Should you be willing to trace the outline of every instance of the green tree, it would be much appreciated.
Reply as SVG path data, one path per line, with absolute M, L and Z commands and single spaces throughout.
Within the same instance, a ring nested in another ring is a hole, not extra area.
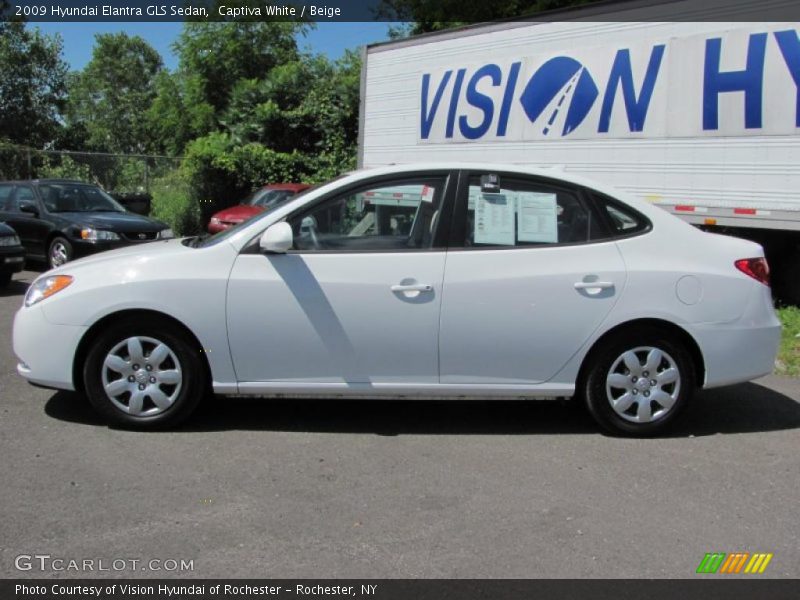
M 241 79 L 262 79 L 276 66 L 296 60 L 298 56 L 295 36 L 307 30 L 308 25 L 294 22 L 187 22 L 174 47 L 179 57 L 182 76 L 187 79 L 186 90 L 188 103 L 200 102 L 209 104 L 217 115 L 227 108 L 233 89 Z
M 162 58 L 143 38 L 122 33 L 112 34 L 97 34 L 92 58 L 83 71 L 70 76 L 67 121 L 69 128 L 85 130 L 85 144 L 90 150 L 126 153 L 140 153 L 148 151 L 153 145 L 148 122 L 141 114 L 151 106 L 156 97 L 156 81 L 163 68 Z
M 61 57 L 62 42 L 59 36 L 45 36 L 37 29 L 29 30 L 23 22 L 0 22 L 0 139 L 36 147 L 41 147 L 54 140 L 59 128 L 59 115 L 64 103 L 67 66 Z
M 185 76 L 182 72 L 171 73 L 163 71 L 157 75 L 155 85 L 156 95 L 145 116 L 152 140 L 154 151 L 174 156 L 182 154 L 186 146 L 191 140 L 207 134 L 216 128 L 213 107 L 206 102 L 200 101 L 191 102 L 189 98 L 200 98 L 202 95 L 196 87 L 197 79 Z
M 221 23 L 187 22 L 175 47 L 180 63 L 176 73 L 159 75 L 156 83 L 157 95 L 147 115 L 148 126 L 165 153 L 185 155 L 178 177 L 187 185 L 180 195 L 165 192 L 163 205 L 180 214 L 198 207 L 204 223 L 210 214 L 238 200 L 255 187 L 268 183 L 293 181 L 318 182 L 355 167 L 361 61 L 358 52 L 348 52 L 339 60 L 298 52 L 296 38 L 306 31 L 307 25 L 277 22 L 249 22 Z

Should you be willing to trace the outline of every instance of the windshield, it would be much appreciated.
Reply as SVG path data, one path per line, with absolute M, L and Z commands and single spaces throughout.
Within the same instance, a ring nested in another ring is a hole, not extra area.
M 254 193 L 250 198 L 247 204 L 264 208 L 273 208 L 291 198 L 295 195 L 295 192 L 290 190 L 279 190 L 270 189 L 266 190 L 260 190 Z
M 51 213 L 68 212 L 126 212 L 126 210 L 111 197 L 96 186 L 80 184 L 59 183 L 57 184 L 45 184 L 40 187 L 46 209 Z

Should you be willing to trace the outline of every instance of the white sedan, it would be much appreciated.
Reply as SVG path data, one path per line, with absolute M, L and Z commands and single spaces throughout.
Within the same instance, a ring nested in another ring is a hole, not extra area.
M 781 330 L 772 305 L 768 268 L 760 245 L 701 232 L 657 208 L 598 184 L 555 170 L 535 170 L 517 166 L 458 163 L 391 167 L 356 172 L 306 192 L 284 206 L 214 236 L 165 241 L 99 254 L 46 272 L 32 284 L 14 321 L 14 346 L 20 374 L 35 385 L 85 392 L 96 409 L 114 424 L 138 428 L 172 426 L 189 415 L 205 393 L 269 396 L 395 398 L 582 398 L 602 428 L 618 433 L 644 435 L 660 432 L 676 418 L 696 390 L 750 380 L 771 372 Z

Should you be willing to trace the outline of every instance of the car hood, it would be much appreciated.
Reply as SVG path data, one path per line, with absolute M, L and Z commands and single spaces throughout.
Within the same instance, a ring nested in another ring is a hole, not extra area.
M 167 225 L 154 219 L 133 213 L 109 212 L 60 212 L 56 215 L 75 223 L 92 227 L 98 229 L 120 232 L 154 232 L 167 228 Z
M 247 219 L 257 214 L 261 213 L 264 209 L 258 206 L 244 205 L 238 205 L 220 211 L 212 216 L 224 221 L 239 221 Z
M 147 261 L 154 258 L 173 253 L 193 251 L 182 243 L 182 239 L 169 239 L 128 246 L 113 250 L 105 251 L 69 262 L 62 266 L 47 272 L 49 274 L 57 274 L 61 273 L 72 274 L 76 271 L 89 267 L 103 266 L 103 263 L 118 262 L 125 259 L 141 261 Z

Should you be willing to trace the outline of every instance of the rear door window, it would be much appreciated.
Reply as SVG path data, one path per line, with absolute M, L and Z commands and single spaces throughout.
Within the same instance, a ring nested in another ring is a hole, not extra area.
M 497 246 L 520 247 L 588 242 L 593 224 L 593 215 L 581 201 L 578 191 L 570 188 L 552 185 L 548 183 L 500 176 L 500 187 L 493 192 L 482 188 L 480 175 L 474 175 L 469 181 L 465 228 L 463 242 L 465 247 Z

